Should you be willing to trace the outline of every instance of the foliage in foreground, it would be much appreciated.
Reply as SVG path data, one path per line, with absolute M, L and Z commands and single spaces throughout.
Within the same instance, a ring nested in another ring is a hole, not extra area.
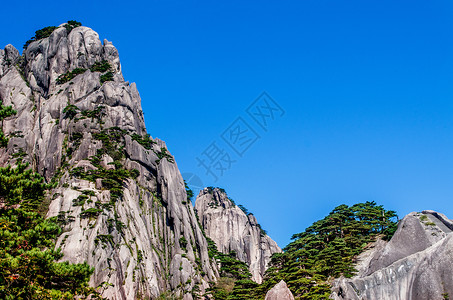
M 61 229 L 57 224 L 55 219 L 45 219 L 41 216 L 36 211 L 44 197 L 46 185 L 43 178 L 38 174 L 26 169 L 28 165 L 20 164 L 15 167 L 0 168 L 0 299 L 73 299 L 76 295 L 85 296 L 95 293 L 94 289 L 88 287 L 88 282 L 93 270 L 88 264 L 71 264 L 67 262 L 55 262 L 63 256 L 60 249 L 55 249 L 54 239 L 61 233 Z
M 38 213 L 25 210 L 26 209 L 0 209 L 0 295 L 1 299 L 73 299 L 77 294 L 86 296 L 95 291 L 88 287 L 88 281 L 93 271 L 87 264 L 71 264 L 67 262 L 55 262 L 63 256 L 59 249 L 54 250 L 54 240 L 60 233 L 61 229 L 54 221 L 43 219 Z

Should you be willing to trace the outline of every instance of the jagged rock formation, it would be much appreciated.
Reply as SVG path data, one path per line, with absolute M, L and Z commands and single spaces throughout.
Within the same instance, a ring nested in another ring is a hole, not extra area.
M 246 214 L 230 200 L 225 192 L 218 188 L 206 188 L 201 190 L 196 200 L 195 207 L 199 218 L 206 235 L 216 243 L 219 251 L 226 254 L 231 251 L 235 251 L 238 259 L 248 264 L 254 281 L 261 283 L 265 271 L 273 253 L 282 252 L 278 245 L 260 227 L 255 217 L 251 214 Z
M 268 291 L 265 297 L 265 300 L 294 300 L 294 297 L 284 281 L 282 279 L 281 281 Z
M 434 299 L 449 299 L 453 294 L 453 222 L 442 214 L 432 211 L 424 211 L 420 213 L 412 213 L 408 215 L 399 223 L 397 231 L 389 242 L 379 240 L 368 250 L 359 256 L 359 262 L 357 266 L 358 274 L 351 279 L 341 278 L 333 283 L 332 299 L 393 299 L 398 300 L 409 299 L 413 300 Z
M 0 51 L 0 97 L 4 105 L 12 105 L 18 114 L 3 121 L 3 131 L 11 137 L 7 149 L 0 149 L 0 165 L 13 164 L 20 159 L 29 164 L 55 186 L 50 192 L 48 217 L 57 216 L 65 230 L 56 243 L 64 253 L 63 259 L 74 263 L 87 262 L 96 269 L 90 283 L 96 287 L 105 281 L 101 294 L 110 299 L 154 298 L 168 290 L 189 300 L 197 290 L 203 291 L 218 275 L 217 266 L 208 257 L 207 242 L 196 219 L 193 208 L 187 198 L 184 183 L 173 157 L 168 153 L 165 143 L 147 136 L 141 106 L 140 97 L 135 85 L 124 81 L 117 49 L 106 39 L 102 44 L 97 33 L 86 27 L 77 27 L 70 31 L 61 25 L 46 38 L 31 43 L 22 55 L 10 44 Z

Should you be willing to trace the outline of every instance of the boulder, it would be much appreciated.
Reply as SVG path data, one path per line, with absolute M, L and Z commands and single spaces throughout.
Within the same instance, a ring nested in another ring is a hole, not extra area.
M 295 299 L 293 295 L 283 280 L 281 280 L 281 281 L 268 291 L 265 297 L 265 300 L 293 300 Z

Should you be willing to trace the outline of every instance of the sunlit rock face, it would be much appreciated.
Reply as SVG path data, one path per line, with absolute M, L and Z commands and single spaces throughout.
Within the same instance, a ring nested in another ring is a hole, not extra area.
M 196 200 L 195 206 L 198 216 L 207 236 L 215 242 L 219 251 L 226 254 L 231 251 L 235 251 L 238 259 L 248 264 L 254 281 L 261 283 L 265 271 L 272 255 L 281 251 L 277 244 L 261 229 L 255 217 L 251 214 L 246 214 L 236 205 L 230 200 L 225 192 L 218 188 L 206 188 L 201 191 Z
M 379 240 L 368 250 L 359 256 L 359 261 L 356 267 L 358 271 L 358 275 L 350 279 L 342 278 L 334 281 L 331 299 L 393 299 L 397 300 L 410 299 L 414 300 L 433 299 L 447 299 L 453 295 L 453 222 L 444 215 L 433 211 L 424 211 L 420 213 L 410 213 L 399 223 L 397 231 L 389 242 Z
M 135 84 L 130 84 L 123 79 L 118 51 L 109 41 L 100 42 L 97 32 L 82 26 L 68 31 L 62 24 L 47 38 L 31 43 L 22 55 L 10 44 L 0 51 L 0 98 L 4 105 L 12 105 L 18 114 L 5 120 L 2 125 L 5 133 L 12 136 L 6 149 L 0 149 L 0 165 L 12 164 L 21 159 L 55 185 L 48 195 L 49 207 L 47 217 L 57 216 L 65 230 L 56 243 L 64 253 L 63 260 L 75 263 L 87 262 L 96 269 L 89 284 L 96 287 L 103 283 L 102 295 L 110 299 L 155 298 L 165 292 L 188 299 L 203 292 L 218 275 L 217 266 L 208 257 L 207 242 L 196 219 L 192 205 L 187 199 L 184 183 L 174 159 L 168 151 L 164 142 L 147 136 L 141 105 L 141 100 Z
M 265 300 L 294 300 L 294 297 L 284 281 L 282 280 L 278 283 L 271 289 L 266 293 Z

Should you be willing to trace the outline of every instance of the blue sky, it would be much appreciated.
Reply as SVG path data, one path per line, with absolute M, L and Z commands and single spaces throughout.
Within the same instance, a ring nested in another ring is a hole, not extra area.
M 206 186 L 222 186 L 234 200 L 252 211 L 269 234 L 283 247 L 288 243 L 292 234 L 299 232 L 340 204 L 374 200 L 402 216 L 412 211 L 435 209 L 453 218 L 453 100 L 453 1 L 319 1 L 171 1 L 101 1 L 55 2 L 21 1 L 22 10 L 12 1 L 2 3 L 0 48 L 10 43 L 18 48 L 40 28 L 74 19 L 92 28 L 118 48 L 126 81 L 136 82 L 141 95 L 148 132 L 166 141 L 182 172 L 196 174 Z M 239 157 L 220 137 L 239 117 L 260 137 Z M 235 161 L 217 181 L 198 166 L 197 159 L 213 142 Z M 265 90 L 286 113 L 269 121 L 265 131 L 247 114 L 246 109 Z

